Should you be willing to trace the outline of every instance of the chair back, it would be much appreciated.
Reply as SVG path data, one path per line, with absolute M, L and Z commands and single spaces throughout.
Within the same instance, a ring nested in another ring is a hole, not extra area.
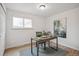
M 36 32 L 36 37 L 41 37 L 42 36 L 42 32 Z

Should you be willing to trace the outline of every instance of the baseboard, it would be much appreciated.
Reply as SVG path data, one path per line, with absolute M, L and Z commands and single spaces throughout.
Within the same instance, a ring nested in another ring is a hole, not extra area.
M 79 50 L 72 47 L 70 47 L 66 45 L 58 43 L 58 47 L 60 48 L 67 47 L 70 49 L 72 49 L 76 51 L 79 51 Z M 55 42 L 51 41 L 51 43 L 56 44 Z
M 10 50 L 16 48 L 18 48 L 24 46 L 31 46 L 31 43 L 26 43 L 28 44 L 25 44 L 18 46 L 7 48 L 6 47 L 5 51 Z M 35 45 L 35 42 L 32 43 Z

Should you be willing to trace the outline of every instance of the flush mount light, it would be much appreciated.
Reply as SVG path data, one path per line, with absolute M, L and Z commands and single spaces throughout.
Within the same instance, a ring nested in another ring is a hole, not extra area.
M 46 5 L 40 5 L 39 8 L 43 10 L 44 9 L 46 8 Z

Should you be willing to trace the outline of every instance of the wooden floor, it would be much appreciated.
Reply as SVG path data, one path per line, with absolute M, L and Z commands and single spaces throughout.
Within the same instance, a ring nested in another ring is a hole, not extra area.
M 6 49 L 4 53 L 4 56 L 19 56 L 19 52 L 26 49 L 30 48 L 30 44 L 28 44 L 21 46 L 12 48 Z M 66 47 L 61 45 L 59 45 L 60 48 L 64 48 L 65 52 L 66 50 L 66 55 L 69 56 L 79 56 L 79 51 L 75 50 L 71 48 Z

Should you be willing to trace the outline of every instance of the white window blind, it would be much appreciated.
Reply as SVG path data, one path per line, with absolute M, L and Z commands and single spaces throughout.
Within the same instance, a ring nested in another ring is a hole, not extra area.
M 24 28 L 32 28 L 32 20 L 28 19 L 24 19 Z
M 30 19 L 25 18 L 13 17 L 13 28 L 32 28 L 32 20 Z
M 22 28 L 23 26 L 23 18 L 21 18 L 13 17 L 13 28 Z

